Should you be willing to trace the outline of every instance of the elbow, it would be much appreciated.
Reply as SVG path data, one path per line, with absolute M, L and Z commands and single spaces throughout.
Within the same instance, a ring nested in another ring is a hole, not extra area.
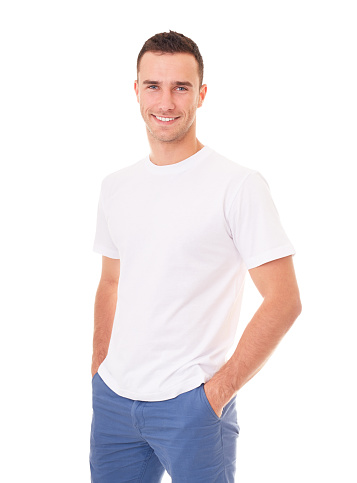
M 297 319 L 301 313 L 302 311 L 302 304 L 300 298 L 300 296 L 295 305 L 295 318 Z
M 295 321 L 298 318 L 302 311 L 302 304 L 300 298 L 299 293 L 295 294 L 279 294 L 279 296 L 271 297 L 265 297 L 264 302 L 263 302 L 268 311 L 273 315 L 273 319 L 277 321 L 278 325 L 284 328 L 284 331 L 288 331 Z
M 289 303 L 289 312 L 290 316 L 291 324 L 292 325 L 302 312 L 302 305 L 300 297 L 298 296 L 293 298 Z
M 295 295 L 284 296 L 280 301 L 279 305 L 280 309 L 280 314 L 284 317 L 282 317 L 285 322 L 286 331 L 287 329 L 288 331 L 302 312 L 302 305 L 301 300 L 299 294 L 293 294 Z

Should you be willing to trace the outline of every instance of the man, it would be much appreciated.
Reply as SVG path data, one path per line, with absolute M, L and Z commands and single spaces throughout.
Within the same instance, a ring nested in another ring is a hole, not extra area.
M 196 138 L 196 111 L 205 99 L 207 87 L 203 82 L 203 61 L 196 44 L 181 34 L 172 31 L 156 35 L 146 42 L 138 56 L 135 92 L 146 127 L 151 153 L 143 159 L 109 175 L 103 180 L 100 196 L 94 250 L 102 254 L 102 273 L 96 296 L 92 363 L 93 415 L 91 434 L 90 466 L 93 482 L 160 482 L 166 468 L 173 482 L 234 482 L 237 440 L 239 433 L 236 408 L 236 396 L 239 389 L 259 371 L 300 313 L 301 305 L 292 259 L 295 252 L 283 229 L 266 182 L 260 173 L 225 158 Z M 233 343 L 237 325 L 246 270 L 263 297 L 263 302 L 247 326 L 231 358 L 226 361 L 226 354 Z

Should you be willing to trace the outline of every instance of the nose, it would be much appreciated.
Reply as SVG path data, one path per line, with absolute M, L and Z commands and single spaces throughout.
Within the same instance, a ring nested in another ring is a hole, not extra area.
M 171 89 L 166 89 L 162 88 L 158 106 L 161 112 L 164 113 L 175 108 L 175 105 L 173 100 L 172 93 Z

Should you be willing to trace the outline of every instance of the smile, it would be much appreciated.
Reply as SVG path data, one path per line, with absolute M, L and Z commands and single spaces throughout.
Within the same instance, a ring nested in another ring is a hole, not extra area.
M 161 121 L 166 122 L 172 121 L 176 119 L 177 118 L 166 117 L 162 117 L 154 115 L 155 118 Z

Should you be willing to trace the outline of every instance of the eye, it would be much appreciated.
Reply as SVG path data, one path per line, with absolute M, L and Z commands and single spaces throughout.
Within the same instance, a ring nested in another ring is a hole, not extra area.
M 148 89 L 153 90 L 157 90 L 155 89 L 159 86 L 154 85 L 150 85 L 149 84 Z
M 185 91 L 188 89 L 182 86 L 177 86 L 177 89 L 181 91 Z

